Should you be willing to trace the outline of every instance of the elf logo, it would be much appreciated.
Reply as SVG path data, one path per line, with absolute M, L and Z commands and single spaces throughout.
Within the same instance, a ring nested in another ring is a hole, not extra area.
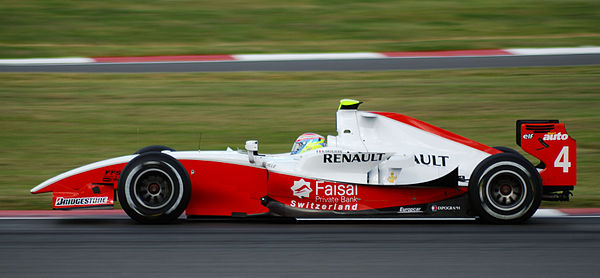
M 534 134 L 524 134 L 523 137 L 523 139 L 532 139 L 534 136 Z
M 566 134 L 562 134 L 561 132 L 557 133 L 549 133 L 544 135 L 543 140 L 546 141 L 556 141 L 561 140 L 559 141 L 566 140 L 570 137 Z

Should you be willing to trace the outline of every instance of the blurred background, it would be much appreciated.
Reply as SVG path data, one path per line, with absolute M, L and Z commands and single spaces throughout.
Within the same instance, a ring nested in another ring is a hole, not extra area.
M 113 73 L 0 73 L 0 209 L 50 209 L 50 196 L 28 194 L 31 188 L 49 178 L 76 167 L 99 160 L 131 153 L 146 145 L 163 144 L 178 150 L 242 148 L 247 139 L 259 139 L 261 152 L 287 152 L 298 135 L 304 132 L 335 134 L 335 112 L 340 98 L 354 98 L 365 102 L 361 109 L 403 113 L 489 145 L 516 148 L 514 130 L 516 119 L 561 119 L 578 143 L 578 183 L 571 203 L 544 203 L 543 206 L 599 207 L 598 176 L 600 168 L 600 66 L 442 70 L 347 72 L 283 72 L 121 74 Z M 152 55 L 409 51 L 541 47 L 600 46 L 600 1 L 495 1 L 491 0 L 465 1 L 282 1 L 268 0 L 246 1 L 14 1 L 0 0 L 0 58 L 129 56 Z
M 258 0 L 249 1 L 135 0 L 122 1 L 114 0 L 95 1 L 91 0 L 37 0 L 18 1 L 2 0 L 0 14 L 1 41 L 0 58 L 137 55 L 248 53 L 384 51 L 470 49 L 598 45 L 600 2 L 591 0 L 507 0 L 503 1 L 485 0 L 408 0 L 402 1 L 380 0 L 300 0 L 292 1 Z

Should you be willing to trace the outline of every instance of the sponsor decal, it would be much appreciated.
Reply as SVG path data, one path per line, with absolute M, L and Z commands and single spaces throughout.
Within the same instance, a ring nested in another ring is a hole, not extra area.
M 399 177 L 395 176 L 394 172 L 391 172 L 389 176 L 387 177 L 387 181 L 390 183 L 394 183 L 395 181 L 395 180 Z
M 332 154 L 324 153 L 323 156 L 323 163 L 356 163 L 373 162 L 382 161 L 386 153 L 342 153 L 344 154 L 338 153 Z
M 267 162 L 266 164 L 265 162 L 265 167 L 268 168 L 274 169 L 277 168 L 277 164 L 273 162 Z
M 461 209 L 461 207 L 457 205 L 453 206 L 443 205 L 432 205 L 431 207 L 431 211 L 435 212 L 442 211 L 457 211 Z
M 316 181 L 315 184 L 316 191 L 315 192 L 317 198 L 322 195 L 329 196 L 344 196 L 348 197 L 357 195 L 358 188 L 356 185 L 348 184 L 336 184 L 326 183 L 323 181 Z
M 436 155 L 424 154 L 420 154 L 419 156 L 415 155 L 414 157 L 415 161 L 417 164 L 430 166 L 445 167 L 447 164 L 447 159 L 449 159 L 449 156 Z
M 301 179 L 297 181 L 294 181 L 294 185 L 291 188 L 292 191 L 294 196 L 301 198 L 309 198 L 310 194 L 313 190 L 310 187 L 310 182 L 305 181 L 304 179 Z
M 524 139 L 532 139 L 534 136 L 534 134 L 525 134 L 521 137 Z
M 55 206 L 66 206 L 87 205 L 95 205 L 108 203 L 108 197 L 94 197 L 74 198 L 70 198 L 58 197 L 55 202 Z
M 421 213 L 423 213 L 423 211 L 421 207 L 400 207 L 397 213 L 404 214 Z
M 336 153 L 340 154 L 344 152 L 341 150 L 334 150 L 328 149 L 322 150 L 324 149 L 319 149 L 318 148 L 317 153 Z
M 543 140 L 546 141 L 559 141 L 566 140 L 570 137 L 566 134 L 562 134 L 561 132 L 557 133 L 551 132 L 553 133 L 548 133 L 544 135 Z
M 103 182 L 107 183 L 118 182 L 120 171 L 118 170 L 106 170 L 102 179 L 102 183 Z
M 311 202 L 301 202 L 294 200 L 292 200 L 290 204 L 291 207 L 310 209 L 321 210 L 345 210 L 349 211 L 351 210 L 353 211 L 358 209 L 358 205 L 357 203 L 353 204 L 326 204 Z
M 303 179 L 295 180 L 291 188 L 293 195 L 301 199 L 310 198 L 310 194 L 314 192 L 314 198 L 306 201 L 292 200 L 290 204 L 291 207 L 321 210 L 357 210 L 359 198 L 357 197 L 358 191 L 358 185 L 337 183 L 333 183 L 322 181 L 315 181 L 314 184 Z

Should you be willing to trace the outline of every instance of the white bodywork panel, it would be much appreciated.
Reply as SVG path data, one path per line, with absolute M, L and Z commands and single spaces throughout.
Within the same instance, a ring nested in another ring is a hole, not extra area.
M 229 149 L 225 151 L 163 151 L 179 160 L 205 160 L 264 168 L 273 172 L 309 178 L 356 184 L 403 185 L 417 184 L 437 179 L 450 173 L 458 168 L 459 176 L 464 177 L 458 186 L 468 186 L 466 182 L 477 164 L 490 155 L 490 154 L 398 121 L 373 113 L 354 110 L 337 110 L 337 136 L 327 136 L 327 146 L 322 148 L 295 155 L 289 153 L 269 155 L 257 155 Z M 129 161 L 137 155 L 128 155 L 89 164 L 61 174 L 42 183 L 30 191 L 35 192 L 59 180 L 86 171 Z
M 463 176 L 466 181 L 477 164 L 490 155 L 490 154 L 460 143 L 450 140 L 401 122 L 373 113 L 354 110 L 337 110 L 337 136 L 327 136 L 327 147 L 292 156 L 281 156 L 277 158 L 264 157 L 265 165 L 268 170 L 280 173 L 350 183 L 393 185 L 407 185 L 421 183 L 433 180 L 446 175 L 458 168 L 459 176 Z M 462 181 L 459 185 L 467 187 L 467 182 Z M 356 160 L 356 154 L 361 157 Z M 337 155 L 338 161 L 334 162 Z

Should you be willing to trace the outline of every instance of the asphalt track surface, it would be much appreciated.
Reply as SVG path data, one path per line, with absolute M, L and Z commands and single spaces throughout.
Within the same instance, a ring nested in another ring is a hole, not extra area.
M 168 72 L 228 72 L 251 71 L 365 71 L 398 70 L 448 69 L 471 68 L 517 67 L 534 66 L 563 66 L 586 65 L 600 65 L 600 54 L 570 54 L 568 55 L 529 55 L 462 57 L 429 57 L 407 58 L 362 59 L 318 60 L 256 61 L 184 62 L 121 63 L 58 64 L 42 65 L 0 65 L 0 72 L 104 72 L 127 73 Z
M 559 218 L 534 218 L 522 225 L 486 225 L 472 221 L 458 222 L 411 222 L 305 223 L 188 221 L 172 225 L 151 226 L 136 224 L 130 219 L 86 219 L 0 220 L 0 277 L 512 277 L 598 277 L 600 252 L 600 218 L 563 217 Z

